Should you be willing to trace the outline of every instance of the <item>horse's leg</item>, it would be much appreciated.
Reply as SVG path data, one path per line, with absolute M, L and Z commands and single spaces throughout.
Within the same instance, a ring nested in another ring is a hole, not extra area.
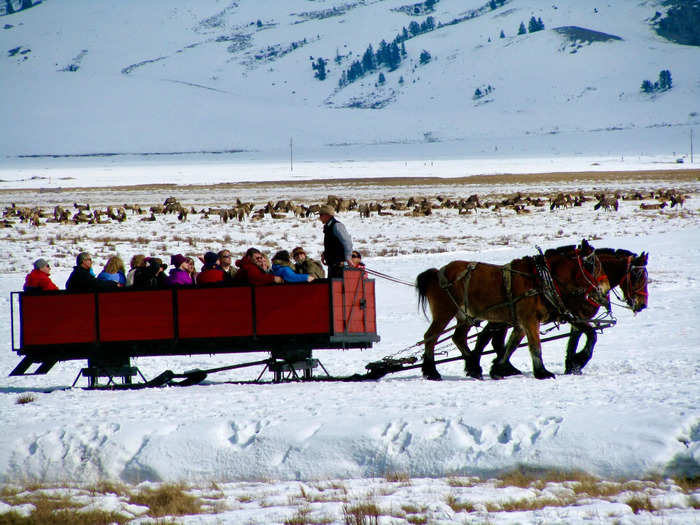
M 580 338 L 582 334 L 582 330 L 576 325 L 572 323 L 570 334 L 567 345 L 565 359 L 565 374 L 569 374 L 574 373 L 576 352 Z
M 597 334 L 594 328 L 587 323 L 582 324 L 578 327 L 586 336 L 586 342 L 582 351 L 575 354 L 573 361 L 573 367 L 571 372 L 574 374 L 581 374 L 582 370 L 592 357 L 593 349 L 597 341 Z
M 497 355 L 492 364 L 490 372 L 490 376 L 494 379 L 501 379 L 508 376 L 517 375 L 523 373 L 510 363 L 510 358 L 521 341 L 524 335 L 524 332 L 519 326 L 514 327 L 508 340 L 507 345 L 503 346 L 503 342 L 507 329 L 504 327 L 500 340 L 501 349 L 497 349 Z
M 441 380 L 441 376 L 438 372 L 436 368 L 434 356 L 434 348 L 437 340 L 440 334 L 444 329 L 451 317 L 444 317 L 436 316 L 433 311 L 433 321 L 424 335 L 424 339 L 425 349 L 423 358 L 422 371 L 424 378 L 431 380 Z
M 522 327 L 526 333 L 533 366 L 533 370 L 534 376 L 538 379 L 554 378 L 556 376 L 545 368 L 542 357 L 541 348 L 541 344 L 539 332 L 539 322 L 533 318 L 530 322 L 526 322 Z
M 480 359 L 481 351 L 480 349 L 477 354 L 477 349 L 470 351 L 467 342 L 468 335 L 471 325 L 467 323 L 456 326 L 452 339 L 454 343 L 460 351 L 465 362 L 465 372 L 467 376 L 482 380 L 482 370 L 479 363 Z M 479 341 L 477 337 L 477 346 Z

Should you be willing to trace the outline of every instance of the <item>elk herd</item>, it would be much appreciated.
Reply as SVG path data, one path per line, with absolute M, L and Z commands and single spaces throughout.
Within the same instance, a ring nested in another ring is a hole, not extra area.
M 550 212 L 562 208 L 581 206 L 588 202 L 594 203 L 593 209 L 614 212 L 618 210 L 620 201 L 640 201 L 641 210 L 660 210 L 666 207 L 682 207 L 688 196 L 675 189 L 642 192 L 638 191 L 626 193 L 619 191 L 609 194 L 598 192 L 588 195 L 581 191 L 574 193 L 558 193 L 545 196 L 528 195 L 518 192 L 504 198 L 481 197 L 475 194 L 462 198 L 452 198 L 441 195 L 433 197 L 410 197 L 402 199 L 393 197 L 384 200 L 358 203 L 357 199 L 346 199 L 330 194 L 325 202 L 308 204 L 298 203 L 288 200 L 270 201 L 260 207 L 251 202 L 243 202 L 239 198 L 229 207 L 211 207 L 197 209 L 193 206 L 184 206 L 174 197 L 168 197 L 163 203 L 148 207 L 132 204 L 91 208 L 89 203 L 84 204 L 74 203 L 72 207 L 57 205 L 51 210 L 40 207 L 24 207 L 13 204 L 4 207 L 0 227 L 10 228 L 19 223 L 26 223 L 37 227 L 47 223 L 72 224 L 97 224 L 120 223 L 127 221 L 128 213 L 144 222 L 156 222 L 159 216 L 175 214 L 180 222 L 187 221 L 189 216 L 199 215 L 205 218 L 216 218 L 225 224 L 230 220 L 255 222 L 265 218 L 280 219 L 291 217 L 305 218 L 313 216 L 323 203 L 332 205 L 339 213 L 357 211 L 361 217 L 402 215 L 416 217 L 430 216 L 435 209 L 455 209 L 458 215 L 468 215 L 481 210 L 501 211 L 510 210 L 517 214 L 527 214 L 533 210 L 549 207 Z

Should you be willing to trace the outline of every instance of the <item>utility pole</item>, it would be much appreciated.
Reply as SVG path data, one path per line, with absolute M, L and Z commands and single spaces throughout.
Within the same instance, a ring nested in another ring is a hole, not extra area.
M 294 171 L 293 170 L 293 140 L 291 136 L 290 138 L 289 146 L 290 148 L 290 172 Z
M 692 127 L 690 130 L 690 154 L 691 164 L 694 163 L 693 152 L 693 139 L 694 131 Z

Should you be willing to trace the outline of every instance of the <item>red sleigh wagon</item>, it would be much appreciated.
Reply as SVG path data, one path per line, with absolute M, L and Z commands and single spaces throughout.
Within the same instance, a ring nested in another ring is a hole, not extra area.
M 377 341 L 374 280 L 366 279 L 362 270 L 347 269 L 341 279 L 326 279 L 305 283 L 291 283 L 257 287 L 245 286 L 220 286 L 150 290 L 121 289 L 112 291 L 34 293 L 12 292 L 12 349 L 24 358 L 9 375 L 46 374 L 58 361 L 87 360 L 88 366 L 79 374 L 88 378 L 90 388 L 98 385 L 98 377 L 121 378 L 128 386 L 139 372 L 131 363 L 132 357 L 253 352 L 270 352 L 270 358 L 245 365 L 237 365 L 186 375 L 186 379 L 202 378 L 209 372 L 261 363 L 275 373 L 275 381 L 302 371 L 305 378 L 311 378 L 312 369 L 320 363 L 311 356 L 311 350 L 367 348 Z

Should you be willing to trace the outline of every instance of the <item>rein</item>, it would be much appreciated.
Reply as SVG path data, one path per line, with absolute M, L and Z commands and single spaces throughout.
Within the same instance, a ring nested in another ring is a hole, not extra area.
M 412 287 L 415 287 L 415 283 L 412 283 L 374 270 L 365 267 L 364 270 L 367 273 L 376 277 L 382 278 L 395 283 L 404 285 Z

